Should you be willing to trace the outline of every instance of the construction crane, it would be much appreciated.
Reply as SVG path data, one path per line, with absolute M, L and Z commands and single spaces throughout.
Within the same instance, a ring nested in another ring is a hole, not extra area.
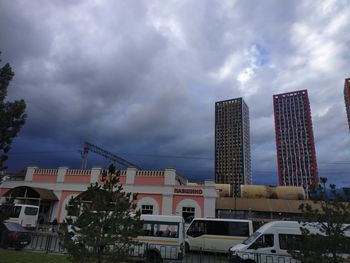
M 99 147 L 88 142 L 84 142 L 84 148 L 82 154 L 82 162 L 81 169 L 86 169 L 87 167 L 87 162 L 88 152 L 91 151 L 117 163 L 121 164 L 127 167 L 134 167 L 138 169 L 142 169 L 141 168 L 134 164 L 114 154 Z

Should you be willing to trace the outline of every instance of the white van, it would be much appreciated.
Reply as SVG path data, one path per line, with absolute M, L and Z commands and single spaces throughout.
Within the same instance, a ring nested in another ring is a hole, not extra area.
M 5 221 L 9 222 L 12 222 L 20 224 L 24 227 L 27 228 L 35 228 L 37 224 L 38 216 L 39 212 L 39 208 L 38 206 L 23 204 L 15 204 L 11 212 L 10 218 Z
M 203 251 L 216 252 L 227 253 L 230 247 L 240 243 L 244 240 L 248 238 L 253 232 L 253 226 L 251 220 L 230 219 L 204 218 L 194 218 L 186 233 L 186 251 L 195 250 L 199 250 Z
M 276 263 L 283 262 L 298 263 L 299 261 L 295 260 L 288 254 L 288 250 L 294 249 L 298 251 L 298 245 L 302 245 L 302 237 L 300 227 L 306 227 L 310 232 L 315 234 L 317 233 L 321 234 L 316 227 L 309 225 L 304 226 L 296 221 L 274 221 L 266 224 L 259 228 L 257 231 L 241 244 L 239 244 L 230 248 L 230 262 L 242 262 L 251 263 L 255 262 L 264 263 Z M 350 237 L 350 232 L 346 234 Z M 290 247 L 295 246 L 297 247 Z
M 144 215 L 140 215 L 143 222 L 143 229 L 141 234 L 135 239 L 142 244 L 133 248 L 132 256 L 144 259 L 147 262 L 162 262 L 168 260 L 172 262 L 181 261 L 184 256 L 185 235 L 184 224 L 184 219 L 180 216 L 151 215 Z

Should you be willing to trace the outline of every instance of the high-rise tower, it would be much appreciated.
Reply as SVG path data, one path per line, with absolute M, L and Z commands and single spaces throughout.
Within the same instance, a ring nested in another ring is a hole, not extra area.
M 302 186 L 309 193 L 311 186 L 318 186 L 318 174 L 312 124 L 310 105 L 307 90 L 303 90 L 275 95 L 273 97 L 276 139 L 277 155 L 279 182 L 280 185 Z
M 350 131 L 350 78 L 346 78 L 348 79 L 345 79 L 344 88 L 344 96 L 346 109 L 348 122 L 349 128 Z
M 215 179 L 216 183 L 224 183 L 231 184 L 234 197 L 240 195 L 240 184 L 251 184 L 251 168 L 250 145 L 250 133 L 249 112 L 249 108 L 242 98 L 234 99 L 216 102 L 215 107 Z

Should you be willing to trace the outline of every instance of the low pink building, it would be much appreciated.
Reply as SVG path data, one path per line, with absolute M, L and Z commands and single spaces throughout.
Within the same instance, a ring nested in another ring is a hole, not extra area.
M 135 168 L 130 168 L 121 171 L 120 181 L 123 185 L 125 192 L 138 193 L 137 206 L 143 213 L 166 215 L 181 215 L 186 219 L 193 217 L 215 217 L 215 203 L 217 195 L 215 184 L 211 181 L 206 181 L 202 184 L 196 184 L 190 183 L 185 179 L 177 175 L 175 169 L 167 169 L 159 171 L 152 171 L 138 170 Z M 0 188 L 0 197 L 10 196 L 16 199 L 17 203 L 40 204 L 40 216 L 44 221 L 50 222 L 56 218 L 61 223 L 66 216 L 66 212 L 65 208 L 70 198 L 78 195 L 86 190 L 90 183 L 98 182 L 102 172 L 102 168 L 93 168 L 90 170 L 78 170 L 61 167 L 57 169 L 40 169 L 37 167 L 28 167 L 25 174 L 8 176 L 2 184 Z

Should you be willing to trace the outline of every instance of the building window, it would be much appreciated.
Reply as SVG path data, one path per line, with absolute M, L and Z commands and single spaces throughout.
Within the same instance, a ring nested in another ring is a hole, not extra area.
M 141 214 L 153 214 L 153 205 L 142 205 L 141 212 Z
M 183 207 L 182 210 L 182 215 L 184 219 L 185 223 L 190 223 L 193 219 L 195 216 L 195 208 L 193 207 Z

